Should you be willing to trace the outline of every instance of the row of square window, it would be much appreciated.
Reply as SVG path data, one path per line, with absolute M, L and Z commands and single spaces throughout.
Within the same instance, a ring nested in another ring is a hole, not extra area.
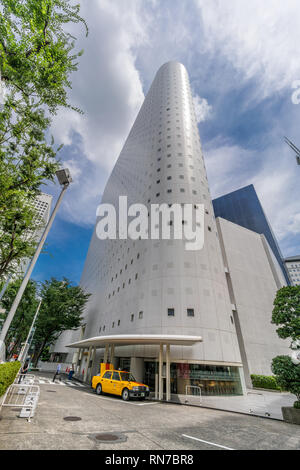
M 168 308 L 167 310 L 167 314 L 170 318 L 171 316 L 174 317 L 175 315 L 175 309 L 173 308 Z M 187 308 L 186 313 L 187 311 L 187 317 L 193 317 L 195 316 L 193 308 Z M 140 311 L 138 315 L 138 319 L 142 319 L 143 317 L 143 311 Z M 130 316 L 130 321 L 133 322 L 135 318 L 135 316 L 136 315 L 132 314 Z M 105 324 L 104 326 L 99 328 L 99 334 L 102 330 L 104 333 L 105 329 Z M 115 322 L 112 323 L 112 328 L 116 327 L 115 326 Z M 118 326 L 120 326 L 120 320 L 118 320 L 117 325 Z

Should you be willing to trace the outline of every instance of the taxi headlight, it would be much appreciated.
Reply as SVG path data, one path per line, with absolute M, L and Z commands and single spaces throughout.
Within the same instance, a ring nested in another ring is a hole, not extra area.
M 139 387 L 137 386 L 135 386 L 131 389 L 134 391 L 139 391 Z

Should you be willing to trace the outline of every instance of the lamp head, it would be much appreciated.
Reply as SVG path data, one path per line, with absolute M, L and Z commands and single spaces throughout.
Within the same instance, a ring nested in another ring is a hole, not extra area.
M 71 175 L 70 176 L 70 171 L 66 168 L 64 169 L 63 169 L 56 171 L 56 175 L 60 184 L 61 185 L 63 186 L 68 185 L 73 181 Z

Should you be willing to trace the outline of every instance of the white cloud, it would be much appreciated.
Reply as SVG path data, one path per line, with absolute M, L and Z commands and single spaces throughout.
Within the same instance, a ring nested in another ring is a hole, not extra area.
M 141 80 L 135 62 L 134 49 L 144 42 L 146 38 L 143 19 L 139 1 L 113 2 L 106 0 L 90 2 L 82 2 L 81 14 L 86 20 L 90 30 L 88 38 L 85 38 L 83 29 L 76 26 L 74 32 L 78 39 L 78 49 L 84 48 L 84 53 L 79 62 L 79 70 L 72 75 L 72 90 L 70 94 L 70 102 L 84 111 L 84 116 L 70 110 L 61 110 L 53 122 L 52 129 L 56 142 L 73 146 L 68 149 L 72 154 L 64 163 L 70 167 L 74 181 L 62 206 L 62 215 L 71 221 L 82 224 L 94 222 L 96 207 L 109 174 L 118 156 L 144 98 Z M 74 156 L 74 143 L 78 147 Z
M 202 98 L 197 94 L 193 96 L 193 103 L 194 105 L 197 122 L 198 123 L 205 121 L 210 118 L 211 118 L 212 114 L 212 106 L 208 104 L 207 100 L 204 98 Z
M 294 161 L 291 157 L 289 150 L 283 147 L 279 149 L 274 146 L 270 146 L 260 151 L 249 150 L 236 145 L 224 144 L 216 142 L 211 143 L 210 148 L 205 151 L 205 159 L 210 186 L 213 199 L 250 184 L 254 185 L 263 208 L 273 230 L 278 240 L 282 241 L 291 235 L 296 235 L 300 230 L 299 182 L 299 174 Z M 280 152 L 280 159 L 275 160 L 275 156 Z M 248 162 L 253 162 L 250 169 Z
M 79 48 L 86 50 L 79 63 L 79 70 L 72 75 L 73 88 L 70 97 L 72 103 L 85 111 L 83 116 L 68 110 L 61 111 L 53 124 L 52 129 L 57 141 L 70 145 L 65 160 L 73 175 L 74 182 L 68 191 L 62 206 L 62 215 L 70 221 L 80 224 L 92 224 L 95 219 L 95 212 L 110 172 L 119 154 L 143 100 L 143 83 L 148 88 L 158 68 L 167 60 L 178 60 L 186 65 L 194 91 L 194 101 L 198 123 L 209 119 L 213 127 L 218 118 L 216 114 L 218 95 L 224 94 L 226 89 L 253 78 L 255 82 L 256 100 L 290 88 L 295 80 L 300 79 L 299 53 L 300 35 L 300 11 L 299 0 L 250 0 L 208 0 L 153 1 L 135 0 L 118 1 L 95 0 L 82 3 L 82 15 L 87 21 L 91 33 L 87 40 L 77 27 L 75 33 L 79 38 Z M 282 239 L 298 230 L 299 212 L 297 205 L 299 181 L 296 177 L 290 156 L 277 162 L 279 157 L 277 145 L 255 152 L 226 141 L 216 140 L 210 143 L 206 156 L 209 179 L 213 198 L 250 183 L 254 184 L 276 234 Z M 210 76 L 216 83 L 215 95 L 205 93 Z M 218 69 L 215 60 L 220 55 L 231 67 Z M 236 76 L 232 78 L 232 67 L 236 68 Z M 210 96 L 209 102 L 200 96 Z M 201 61 L 205 54 L 205 63 Z M 279 127 L 279 134 L 284 126 Z
M 204 43 L 207 51 L 221 53 L 242 75 L 246 80 L 255 77 L 260 80 L 257 84 L 257 93 L 261 96 L 268 96 L 272 93 L 277 92 L 286 87 L 291 87 L 293 81 L 300 78 L 299 54 L 300 34 L 300 9 L 299 0 L 250 0 L 232 0 L 228 1 L 220 0 L 195 0 L 195 4 L 199 6 L 201 26 L 204 32 Z

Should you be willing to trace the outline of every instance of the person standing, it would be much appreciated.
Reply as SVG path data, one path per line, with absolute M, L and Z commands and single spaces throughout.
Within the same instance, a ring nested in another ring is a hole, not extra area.
M 55 374 L 53 378 L 53 382 L 55 382 L 56 376 L 61 376 L 60 375 L 61 368 L 61 364 L 59 363 L 57 366 L 57 368 Z M 59 377 L 60 381 L 62 379 Z
M 73 365 L 70 369 L 68 376 L 68 380 L 72 380 L 72 377 L 75 371 L 74 372 Z

